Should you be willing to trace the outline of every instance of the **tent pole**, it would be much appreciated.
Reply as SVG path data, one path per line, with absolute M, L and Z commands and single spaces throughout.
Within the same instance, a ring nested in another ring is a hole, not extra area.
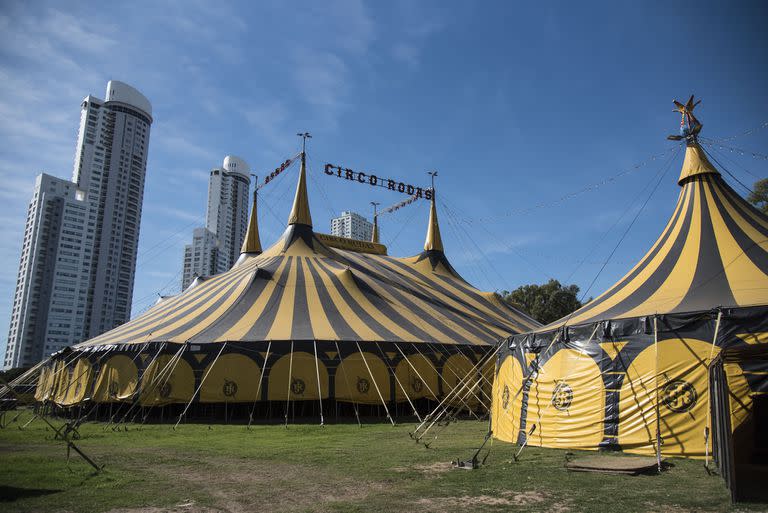
M 142 379 L 137 384 L 132 395 L 133 397 L 133 402 L 130 408 L 126 411 L 125 415 L 115 422 L 115 420 L 112 414 L 111 401 L 110 404 L 110 419 L 104 427 L 104 431 L 113 423 L 118 424 L 124 421 L 127 416 L 138 403 L 143 392 L 144 384 L 144 380 L 143 378 L 147 368 L 160 356 L 160 354 L 167 344 L 163 343 L 160 347 L 149 365 L 146 366 L 142 375 Z M 134 365 L 142 351 L 137 351 L 132 360 Z M 165 369 L 173 361 L 173 357 L 161 371 Z M 119 410 L 115 412 L 115 416 L 119 415 Z M 112 371 L 115 369 L 109 369 Z
M 356 401 L 352 401 L 353 407 L 357 422 L 359 427 L 362 427 L 359 415 L 358 406 Z M 346 386 L 349 391 L 350 387 L 346 371 L 346 369 L 343 369 L 343 373 Z M 337 351 L 339 358 L 340 364 L 341 366 L 342 359 L 340 349 L 337 340 L 335 343 Z M 338 398 L 337 401 L 337 417 L 338 415 Z
M 395 346 L 402 356 L 404 361 L 408 364 L 430 393 L 435 400 L 437 400 L 437 393 L 432 390 L 429 386 L 427 382 L 420 374 L 403 352 L 400 348 L 398 344 L 395 344 Z M 425 358 L 424 356 L 425 361 L 430 361 Z M 435 371 L 437 373 L 436 368 Z
M 289 411 L 291 391 L 292 381 L 292 370 L 293 356 L 294 342 L 292 339 L 289 361 L 289 368 L 287 397 L 285 413 L 285 427 L 287 430 L 288 424 Z
M 176 423 L 173 428 L 175 431 L 181 421 L 181 420 L 187 412 L 194 399 L 199 393 L 206 379 L 210 373 L 213 369 L 216 363 L 223 352 L 227 345 L 227 342 L 224 342 L 218 354 L 205 373 L 198 386 L 184 409 L 180 415 Z M 226 400 L 225 402 L 225 424 L 226 422 Z
M 463 381 L 459 379 L 456 387 L 451 387 L 446 378 L 444 377 L 442 372 L 437 373 L 439 379 L 448 387 L 451 389 L 445 392 L 445 396 L 446 398 L 453 395 L 458 395 L 455 389 L 459 388 L 460 382 Z M 436 354 L 444 355 L 443 351 L 436 350 L 431 344 L 427 343 L 427 346 Z M 473 410 L 463 400 L 462 403 L 467 409 L 471 414 Z M 423 356 L 423 355 L 416 345 L 414 343 L 414 346 L 419 354 Z M 449 369 L 458 379 L 458 375 L 450 368 Z M 435 410 L 441 406 L 439 405 Z
M 710 438 L 711 426 L 710 428 L 711 418 L 711 389 L 709 376 L 707 376 L 707 395 L 710 400 L 710 406 L 707 410 L 707 416 L 704 430 L 705 452 L 705 468 L 709 473 Z M 718 313 L 714 332 L 713 339 L 707 364 L 707 369 L 709 370 L 713 357 L 714 350 L 716 346 L 720 326 L 722 317 L 722 309 L 718 307 Z
M 448 400 L 462 392 L 468 385 L 469 381 L 465 380 L 464 382 L 458 384 L 446 393 L 444 397 L 427 417 L 425 417 L 425 421 L 417 427 L 414 433 L 423 426 L 423 424 L 431 420 L 433 414 L 443 407 L 443 410 L 438 415 L 436 421 L 440 418 L 449 407 Z M 470 372 L 474 371 L 482 361 L 494 357 L 501 347 L 499 345 L 493 353 L 488 353 L 481 361 L 476 364 Z M 462 401 L 462 402 L 468 409 L 468 406 Z M 417 347 L 416 350 L 421 354 Z M 443 380 L 445 382 L 444 377 Z
M 356 344 L 364 363 L 368 371 L 375 388 L 385 410 L 387 417 L 390 421 L 393 426 L 395 425 L 395 421 L 391 416 L 378 386 L 370 368 L 360 347 L 359 342 L 356 341 Z
M 655 374 L 655 402 L 656 424 L 656 447 L 657 469 L 660 474 L 662 469 L 661 464 L 662 455 L 661 450 L 661 426 L 659 398 L 659 390 L 658 377 L 659 373 L 658 350 L 658 338 L 657 317 L 655 314 L 653 318 L 654 342 Z
M 376 342 L 377 347 L 382 357 L 393 376 L 397 384 L 400 388 L 411 407 L 419 422 L 422 420 L 417 410 L 411 400 L 406 389 L 402 385 L 395 372 L 392 368 L 387 362 L 387 358 L 385 354 L 381 348 L 378 342 Z M 397 403 L 395 400 L 395 414 L 397 417 Z
M 443 408 L 440 412 L 424 430 L 418 437 L 413 439 L 418 443 L 425 435 L 440 419 L 448 410 L 451 406 L 447 401 L 460 393 L 469 385 L 469 380 L 466 380 L 449 391 L 438 405 L 414 431 L 411 435 L 415 435 L 424 424 L 429 421 L 432 415 L 443 406 Z M 484 358 L 481 361 L 491 358 L 498 352 L 501 346 L 499 345 L 496 350 L 489 354 Z M 466 403 L 462 402 L 466 407 Z
M 163 386 L 169 382 L 172 377 L 176 367 L 181 360 L 181 356 L 188 346 L 187 344 L 183 344 L 180 349 L 166 365 L 161 371 L 156 380 L 152 380 L 154 385 L 150 393 L 156 390 L 161 390 Z M 142 419 L 142 426 L 146 421 L 153 408 L 157 407 L 157 404 L 151 404 L 147 409 L 145 416 Z M 167 404 L 163 404 L 159 407 L 164 408 Z M 124 417 L 127 417 L 129 410 Z
M 316 372 L 318 391 L 320 410 L 320 427 L 324 426 L 323 406 L 322 399 L 322 390 L 320 381 L 318 356 L 317 349 L 316 340 L 313 340 L 313 345 L 314 351 Z
M 441 373 L 439 374 L 443 380 L 444 384 L 451 388 L 451 392 L 452 392 L 461 385 L 464 381 L 475 369 L 474 366 L 464 378 L 459 377 L 458 373 L 451 368 L 444 365 L 443 366 L 443 370 L 448 369 L 457 380 L 456 386 L 452 387 L 446 378 Z M 463 398 L 458 398 L 466 408 L 468 412 L 478 420 L 479 419 L 467 402 L 464 401 Z M 433 351 L 441 354 L 445 356 L 446 354 L 446 360 L 451 357 L 450 353 L 445 353 L 439 349 L 435 349 L 434 345 L 427 343 L 428 347 Z M 475 400 L 476 398 L 481 404 L 482 402 L 475 394 Z M 454 394 L 458 397 L 459 391 Z
M 270 355 L 271 341 L 269 341 L 265 357 L 261 371 L 260 376 L 259 383 L 255 397 L 254 403 L 250 412 L 249 417 L 249 421 L 246 429 L 250 429 L 253 419 L 253 414 L 255 410 L 257 402 L 260 400 L 261 396 L 260 394 L 261 392 L 265 370 L 267 366 L 268 359 Z
M 146 369 L 156 361 L 166 344 L 164 343 L 160 348 L 148 366 L 146 366 L 140 383 L 138 383 L 133 393 L 133 403 L 119 420 L 114 424 L 118 424 L 125 421 L 130 412 L 140 403 L 141 397 L 144 393 L 144 374 L 146 374 Z M 163 379 L 167 373 L 169 374 L 175 368 L 175 364 L 186 346 L 182 346 L 171 358 L 166 364 L 154 377 L 149 384 L 149 394 L 156 389 L 160 379 Z M 151 405 L 142 420 L 145 421 L 152 407 Z M 138 358 L 140 353 L 139 351 L 133 359 Z M 111 424 L 113 419 L 112 418 L 105 428 Z M 119 411 L 114 415 L 118 416 Z

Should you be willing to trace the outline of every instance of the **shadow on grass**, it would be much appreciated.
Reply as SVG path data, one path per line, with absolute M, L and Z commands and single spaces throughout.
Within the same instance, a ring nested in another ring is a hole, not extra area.
M 8 486 L 0 486 L 0 502 L 13 502 L 19 499 L 48 495 L 58 493 L 64 490 L 52 489 L 21 488 Z

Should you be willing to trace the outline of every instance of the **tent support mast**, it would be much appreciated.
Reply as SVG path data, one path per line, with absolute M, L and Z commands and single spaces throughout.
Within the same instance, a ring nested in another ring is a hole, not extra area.
M 658 354 L 658 338 L 657 315 L 654 315 L 653 320 L 654 342 L 655 374 L 654 372 L 655 380 L 654 386 L 655 392 L 655 403 L 656 425 L 656 445 L 657 471 L 661 474 L 662 466 L 662 460 L 661 443 L 662 445 L 660 412 L 659 397 L 659 388 L 658 379 L 659 375 Z
M 711 421 L 711 404 L 707 411 L 707 417 L 704 429 L 705 455 L 705 461 L 704 466 L 708 473 L 709 471 L 710 445 L 710 437 L 711 429 L 710 425 Z M 718 337 L 722 316 L 722 309 L 718 307 L 718 313 L 711 347 L 707 364 L 708 371 L 711 364 Z M 707 396 L 710 397 L 710 380 L 708 376 L 707 383 Z
M 318 356 L 317 349 L 316 340 L 313 340 L 313 346 L 315 359 L 316 375 L 317 379 L 318 393 L 320 409 L 320 426 L 323 427 L 324 425 L 323 407 L 322 398 L 322 390 L 320 381 Z
M 291 344 L 291 350 L 289 360 L 289 367 L 288 382 L 287 397 L 285 413 L 285 428 L 287 429 L 288 425 L 289 411 L 290 401 L 292 382 L 292 373 L 293 355 L 294 343 L 292 339 Z
M 253 416 L 257 403 L 261 397 L 261 392 L 265 370 L 266 370 L 268 359 L 270 355 L 271 341 L 269 341 L 263 365 L 261 371 L 260 375 L 259 384 L 257 388 L 256 397 L 253 405 L 249 414 L 249 421 L 246 429 L 250 429 L 251 425 L 253 421 Z
M 358 407 L 357 402 L 353 401 L 352 403 L 355 414 L 356 419 L 359 427 L 362 427 L 359 415 Z M 347 373 L 345 368 L 342 368 L 342 372 L 347 390 L 351 390 L 348 379 Z M 341 361 L 342 358 L 341 353 L 337 340 L 335 344 L 338 356 Z
M 404 395 L 406 399 L 410 405 L 415 415 L 420 422 L 421 418 L 415 406 L 411 400 L 406 389 L 405 389 L 397 376 L 396 372 L 392 369 L 390 365 L 387 363 L 388 359 L 383 351 L 380 346 L 378 342 L 376 342 L 377 348 L 378 348 L 383 360 L 386 364 L 394 378 L 396 383 Z
M 359 342 L 356 341 L 356 344 L 364 363 L 373 383 L 379 397 L 385 410 L 388 419 L 394 427 L 395 422 L 391 415 L 378 386 L 370 368 L 360 347 Z
M 183 417 L 184 417 L 193 401 L 198 395 L 205 381 L 210 373 L 213 369 L 215 365 L 219 358 L 222 354 L 227 345 L 225 341 L 214 360 L 208 368 L 195 391 L 184 409 L 180 415 L 176 423 L 173 428 L 175 431 Z M 225 420 L 226 423 L 226 417 Z

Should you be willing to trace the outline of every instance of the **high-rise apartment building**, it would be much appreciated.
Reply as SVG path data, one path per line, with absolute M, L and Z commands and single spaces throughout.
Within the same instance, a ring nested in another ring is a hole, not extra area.
M 194 229 L 192 244 L 185 245 L 182 279 L 182 290 L 186 289 L 196 276 L 209 276 L 229 270 L 238 259 L 247 228 L 250 179 L 250 169 L 247 163 L 239 157 L 229 155 L 224 158 L 223 165 L 210 171 L 206 220 L 206 227 Z
M 130 317 L 151 120 L 151 104 L 140 92 L 122 82 L 109 81 L 104 101 L 89 95 L 83 100 L 72 182 L 43 174 L 38 177 L 33 198 L 29 206 L 12 313 L 5 367 L 31 366 L 51 353 L 87 338 L 93 337 L 126 322 Z
M 343 211 L 341 216 L 331 220 L 331 235 L 365 241 L 371 241 L 373 228 L 373 224 L 359 214 L 349 211 Z

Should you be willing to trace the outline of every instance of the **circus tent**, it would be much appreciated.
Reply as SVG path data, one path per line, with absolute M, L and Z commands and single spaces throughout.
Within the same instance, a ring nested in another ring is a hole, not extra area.
M 692 114 L 692 99 L 686 105 L 678 104 L 684 120 L 683 138 L 687 147 L 678 184 L 682 188 L 669 222 L 645 256 L 617 283 L 575 312 L 551 324 L 504 340 L 496 366 L 492 411 L 494 436 L 500 440 L 538 446 L 580 449 L 620 449 L 630 453 L 708 458 L 715 452 L 732 461 L 747 458 L 756 438 L 758 417 L 764 422 L 768 385 L 768 217 L 751 206 L 727 184 L 696 137 L 702 126 Z M 722 455 L 735 439 L 743 440 L 741 455 Z
M 241 257 L 230 271 L 197 281 L 180 295 L 165 298 L 138 318 L 56 356 L 43 369 L 36 399 L 65 407 L 86 404 L 130 404 L 143 406 L 198 403 L 252 403 L 274 401 L 286 403 L 317 401 L 322 415 L 324 400 L 383 406 L 386 411 L 399 402 L 415 409 L 414 401 L 440 399 L 469 375 L 490 381 L 491 367 L 481 369 L 481 363 L 499 338 L 537 328 L 539 323 L 501 301 L 497 294 L 477 291 L 454 270 L 444 253 L 433 196 L 424 251 L 410 258 L 389 257 L 379 241 L 352 241 L 314 232 L 307 193 L 305 156 L 302 152 L 298 183 L 286 231 L 275 244 L 263 251 L 259 239 L 255 198 Z M 490 401 L 490 386 L 481 386 L 461 400 L 469 407 Z

